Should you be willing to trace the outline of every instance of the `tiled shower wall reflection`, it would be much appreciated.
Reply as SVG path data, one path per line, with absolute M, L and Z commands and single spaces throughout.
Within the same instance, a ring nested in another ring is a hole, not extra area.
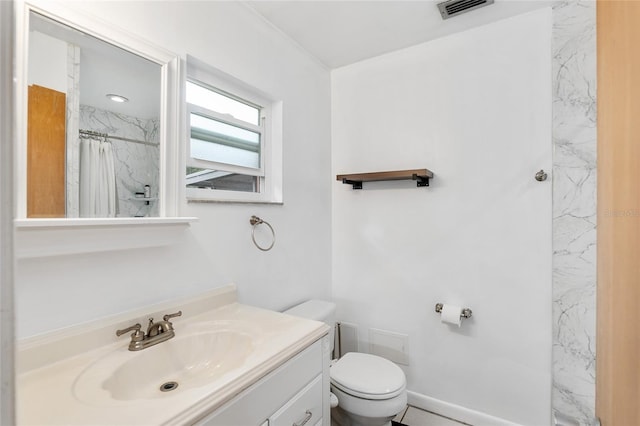
M 553 8 L 553 142 L 554 146 L 553 177 L 553 408 L 588 425 L 594 417 L 595 408 L 596 254 L 596 37 L 595 30 L 596 2 L 571 0 L 558 3 Z
M 130 139 L 157 144 L 153 146 L 115 139 L 110 139 L 113 148 L 116 180 L 116 193 L 118 201 L 117 216 L 122 217 L 149 216 L 158 216 L 159 155 L 158 138 L 159 123 L 157 119 L 145 119 L 129 116 L 84 105 L 80 105 L 79 128 L 86 130 L 90 130 Z M 144 185 L 150 185 L 151 200 L 148 205 L 146 201 L 136 198 L 136 192 L 144 192 Z

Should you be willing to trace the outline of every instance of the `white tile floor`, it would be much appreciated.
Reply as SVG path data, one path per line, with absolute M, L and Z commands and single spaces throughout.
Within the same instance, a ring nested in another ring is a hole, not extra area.
M 397 416 L 394 420 L 408 426 L 457 426 L 466 425 L 466 424 L 426 411 L 410 406 Z

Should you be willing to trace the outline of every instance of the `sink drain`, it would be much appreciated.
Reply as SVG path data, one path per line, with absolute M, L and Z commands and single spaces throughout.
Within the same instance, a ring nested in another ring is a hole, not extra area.
M 168 392 L 174 390 L 178 387 L 178 383 L 173 381 L 169 382 L 167 382 L 162 384 L 160 387 L 160 391 L 164 392 Z

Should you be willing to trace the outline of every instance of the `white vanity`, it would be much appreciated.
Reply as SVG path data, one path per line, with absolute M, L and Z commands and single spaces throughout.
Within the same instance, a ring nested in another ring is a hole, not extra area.
M 236 303 L 235 286 L 230 285 L 189 300 L 163 304 L 18 342 L 17 419 L 19 425 L 130 425 L 191 424 L 216 426 L 329 425 L 329 356 L 328 327 L 321 323 Z M 117 338 L 115 331 L 137 323 L 146 324 L 149 318 L 161 319 L 163 315 L 181 310 L 183 316 L 171 319 L 176 337 L 139 351 L 128 351 L 129 333 Z

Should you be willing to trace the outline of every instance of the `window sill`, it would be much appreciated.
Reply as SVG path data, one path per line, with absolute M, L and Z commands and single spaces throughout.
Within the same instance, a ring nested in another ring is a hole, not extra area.
M 174 243 L 196 218 L 190 217 L 160 217 L 156 218 L 122 218 L 26 219 L 14 220 L 16 230 L 15 238 L 16 258 L 29 258 L 112 251 L 117 250 L 164 246 Z
M 216 190 L 214 194 L 212 190 L 206 190 L 187 188 L 186 193 L 187 203 L 240 203 L 263 204 L 283 204 L 282 196 L 276 196 L 266 193 L 253 193 L 237 191 L 230 191 Z

